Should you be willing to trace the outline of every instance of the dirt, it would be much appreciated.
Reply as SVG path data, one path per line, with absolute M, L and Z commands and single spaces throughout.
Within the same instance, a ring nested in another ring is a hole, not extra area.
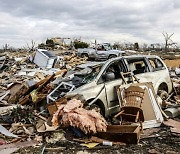
M 164 61 L 167 66 L 168 67 L 172 67 L 170 68 L 175 67 L 180 67 L 180 59 L 169 60 L 168 59 L 164 60 Z
M 64 147 L 67 149 L 61 150 L 45 150 L 44 154 L 45 153 L 48 154 L 55 153 L 53 154 L 60 153 L 65 153 L 69 154 L 82 153 L 84 154 L 89 153 L 111 154 L 118 153 L 138 153 L 136 154 L 143 153 L 159 153 L 176 154 L 180 153 L 180 136 L 171 133 L 169 128 L 164 126 L 159 131 L 154 133 L 148 138 L 140 139 L 140 140 L 139 144 L 135 145 L 130 145 L 122 146 L 118 145 L 110 146 L 105 146 L 99 145 L 91 149 L 89 149 L 80 145 L 79 143 L 71 141 L 60 141 L 56 144 L 42 145 L 39 147 L 33 147 L 22 149 L 21 148 L 18 152 L 22 154 L 29 153 L 37 154 L 41 153 L 44 146 L 46 146 L 46 148 L 53 147 Z

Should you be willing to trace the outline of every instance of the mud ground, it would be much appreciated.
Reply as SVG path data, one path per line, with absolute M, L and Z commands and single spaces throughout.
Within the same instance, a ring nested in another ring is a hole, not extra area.
M 168 68 L 169 67 L 180 67 L 180 59 L 168 60 L 167 59 L 165 60 L 164 61 Z
M 179 135 L 171 133 L 169 128 L 165 126 L 163 126 L 159 131 L 152 134 L 147 138 L 141 139 L 140 140 L 139 144 L 135 145 L 131 145 L 121 146 L 120 145 L 106 146 L 99 145 L 93 148 L 89 149 L 80 145 L 79 143 L 71 141 L 60 141 L 56 144 L 42 145 L 38 147 L 34 147 L 26 148 L 18 150 L 18 153 L 23 154 L 27 153 L 32 154 L 38 154 L 42 152 L 44 146 L 46 147 L 44 152 L 44 154 L 54 154 L 58 153 L 69 154 L 76 154 L 76 153 L 80 154 L 95 153 L 102 154 L 129 153 L 133 153 L 138 154 L 143 153 L 153 153 L 160 154 L 158 153 L 173 154 L 179 154 L 180 152 L 180 133 Z M 65 147 L 65 149 L 61 150 L 46 150 L 46 148 L 50 148 L 48 147 Z

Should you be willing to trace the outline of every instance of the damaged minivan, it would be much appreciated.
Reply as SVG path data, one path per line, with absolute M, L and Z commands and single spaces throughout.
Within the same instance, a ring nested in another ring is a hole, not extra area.
M 92 62 L 85 64 L 80 65 L 74 70 L 66 74 L 67 78 L 63 79 L 62 82 L 67 82 L 68 84 L 73 86 L 73 89 L 71 86 L 66 92 L 66 97 L 71 97 L 76 95 L 80 95 L 88 102 L 91 107 L 95 107 L 100 109 L 101 113 L 106 117 L 112 114 L 114 114 L 120 111 L 120 107 L 116 91 L 116 87 L 123 84 L 127 84 L 132 83 L 132 75 L 136 77 L 136 80 L 139 80 L 139 82 L 152 82 L 156 93 L 162 97 L 164 97 L 172 91 L 172 83 L 170 78 L 168 69 L 162 60 L 157 56 L 150 55 L 146 56 L 140 55 L 134 56 L 127 56 L 115 58 L 108 60 L 104 62 Z

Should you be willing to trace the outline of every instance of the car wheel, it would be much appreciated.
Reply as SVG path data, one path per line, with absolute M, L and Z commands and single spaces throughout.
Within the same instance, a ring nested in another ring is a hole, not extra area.
M 110 55 L 108 59 L 114 58 L 118 57 L 115 55 Z
M 169 95 L 168 94 L 165 90 L 159 90 L 158 93 L 159 97 L 163 100 L 166 100 L 167 99 Z
M 82 54 L 82 55 L 83 58 L 87 57 L 89 60 L 89 58 L 88 54 Z
M 99 113 L 103 116 L 104 114 L 100 106 L 96 104 L 92 104 L 90 107 L 90 110 L 94 109 L 95 111 Z

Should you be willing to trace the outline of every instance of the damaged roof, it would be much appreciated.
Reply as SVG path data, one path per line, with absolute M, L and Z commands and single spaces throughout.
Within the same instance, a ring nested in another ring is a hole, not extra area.
M 102 61 L 104 62 L 89 62 L 91 61 L 88 62 L 84 64 L 78 65 L 77 67 L 82 69 L 88 67 L 94 68 L 95 67 L 100 66 L 106 62 Z

